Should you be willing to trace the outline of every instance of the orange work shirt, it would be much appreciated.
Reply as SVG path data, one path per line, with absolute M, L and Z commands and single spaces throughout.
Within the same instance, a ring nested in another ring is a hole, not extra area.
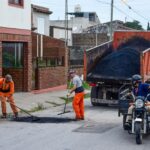
M 0 95 L 5 96 L 6 96 L 6 97 L 11 95 L 14 94 L 14 82 L 13 81 L 7 82 L 5 82 L 5 78 L 0 78 Z

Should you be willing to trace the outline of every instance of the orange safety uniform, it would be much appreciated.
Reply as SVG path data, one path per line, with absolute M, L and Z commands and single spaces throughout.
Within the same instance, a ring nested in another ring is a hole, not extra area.
M 75 93 L 75 95 L 73 101 L 73 107 L 76 115 L 76 119 L 84 119 L 84 92 L 79 92 L 81 93 Z
M 14 90 L 14 83 L 13 81 L 7 82 L 5 82 L 5 78 L 0 78 L 0 97 L 1 101 L 2 113 L 5 114 L 6 114 L 6 99 L 9 103 L 10 101 L 10 105 L 14 114 L 18 113 L 18 110 L 15 104 L 14 97 L 13 98 Z

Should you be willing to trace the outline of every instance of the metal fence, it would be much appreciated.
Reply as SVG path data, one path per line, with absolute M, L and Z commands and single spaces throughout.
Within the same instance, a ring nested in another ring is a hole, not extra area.
M 33 64 L 35 68 L 49 67 L 64 66 L 64 57 L 35 57 L 37 58 L 33 58 L 32 61 Z

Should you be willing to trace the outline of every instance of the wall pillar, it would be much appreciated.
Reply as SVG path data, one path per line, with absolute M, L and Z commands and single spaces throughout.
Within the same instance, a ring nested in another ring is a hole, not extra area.
M 0 77 L 2 77 L 2 42 L 0 40 Z

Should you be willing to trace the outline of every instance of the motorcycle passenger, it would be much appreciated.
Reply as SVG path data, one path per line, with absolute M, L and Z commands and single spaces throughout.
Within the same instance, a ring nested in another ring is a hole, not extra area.
M 150 84 L 144 83 L 142 83 L 142 77 L 140 75 L 136 74 L 137 75 L 133 75 L 132 78 L 133 94 L 136 96 L 141 96 L 146 97 L 150 92 Z M 126 124 L 124 125 L 129 126 L 132 118 L 131 117 L 132 111 L 135 106 L 133 105 L 131 105 L 128 110 L 128 115 L 129 113 L 128 117 L 127 115 Z M 148 98 L 147 107 L 147 111 L 150 112 L 150 95 Z

